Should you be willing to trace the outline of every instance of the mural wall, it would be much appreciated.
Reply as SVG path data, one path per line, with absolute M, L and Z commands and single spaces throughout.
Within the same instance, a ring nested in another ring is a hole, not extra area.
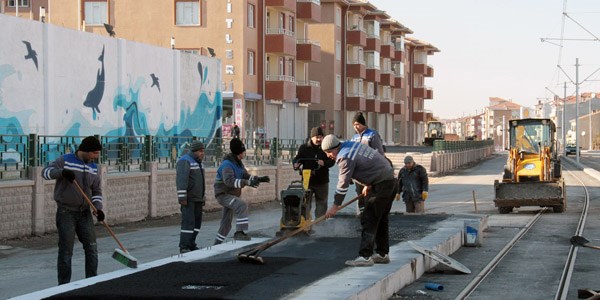
M 0 134 L 25 134 L 85 136 L 95 134 L 106 136 L 137 136 L 141 135 L 214 137 L 220 132 L 222 108 L 220 61 L 216 59 L 89 33 L 71 30 L 30 20 L 20 19 L 0 14 L 0 26 L 3 30 L 0 41 Z

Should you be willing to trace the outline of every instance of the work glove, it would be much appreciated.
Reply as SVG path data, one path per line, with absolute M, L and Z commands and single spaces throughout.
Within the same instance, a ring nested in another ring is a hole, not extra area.
M 75 179 L 75 173 L 72 171 L 67 169 L 63 169 L 62 172 L 62 177 L 70 182 L 73 182 Z
M 423 191 L 422 194 L 422 199 L 425 201 L 428 197 L 428 193 L 427 191 Z
M 95 213 L 95 214 L 97 218 L 98 222 L 100 222 L 104 221 L 105 217 L 105 215 L 103 211 L 99 209 L 97 209 Z
M 257 188 L 259 186 L 260 182 L 258 177 L 252 177 L 252 179 L 248 181 L 248 185 L 254 188 Z
M 401 195 L 400 194 L 396 194 L 395 199 L 395 201 L 399 201 L 401 199 Z
M 269 176 L 260 176 L 262 177 L 258 177 L 258 181 L 262 183 L 262 182 L 269 183 L 270 181 L 270 180 Z

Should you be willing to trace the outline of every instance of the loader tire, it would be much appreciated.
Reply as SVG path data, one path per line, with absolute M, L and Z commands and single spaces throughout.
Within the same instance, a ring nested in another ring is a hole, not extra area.
M 564 205 L 560 205 L 556 206 L 553 206 L 553 212 L 556 213 L 561 213 L 565 211 L 565 209 Z
M 507 214 L 512 212 L 513 211 L 513 207 L 498 207 L 498 210 L 500 214 Z

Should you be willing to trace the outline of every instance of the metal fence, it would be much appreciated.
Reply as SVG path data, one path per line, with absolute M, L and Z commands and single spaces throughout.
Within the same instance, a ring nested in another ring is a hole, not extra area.
M 493 140 L 473 141 L 469 140 L 463 141 L 453 141 L 435 140 L 433 143 L 433 151 L 455 152 L 468 150 L 481 148 L 494 145 Z
M 198 138 L 190 136 L 148 136 L 97 136 L 103 146 L 99 160 L 101 164 L 108 165 L 108 173 L 145 171 L 146 162 L 158 162 L 158 169 L 174 169 L 179 158 L 187 152 L 189 144 L 194 140 L 199 140 L 205 144 L 205 157 L 203 162 L 206 167 L 217 167 L 229 151 L 230 138 Z M 74 153 L 85 136 L 56 136 L 32 134 L 28 135 L 0 135 L 0 180 L 21 179 L 28 179 L 30 167 L 45 166 L 62 155 L 69 153 Z M 298 147 L 305 141 L 299 140 L 274 138 L 269 140 L 263 139 L 242 139 L 247 149 L 244 163 L 248 165 L 274 165 L 279 161 L 290 162 L 296 154 Z

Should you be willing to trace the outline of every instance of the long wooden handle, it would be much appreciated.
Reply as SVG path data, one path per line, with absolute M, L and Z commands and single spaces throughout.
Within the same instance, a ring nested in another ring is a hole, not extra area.
M 305 230 L 311 226 L 319 223 L 326 219 L 326 215 L 324 215 L 320 217 L 309 223 L 308 223 L 301 227 L 277 239 L 270 242 L 268 242 L 256 248 L 262 250 L 266 249 L 285 240 L 290 237 L 295 235 Z M 359 195 L 353 198 L 344 204 L 340 206 L 338 210 L 340 210 L 346 207 L 357 200 L 361 197 L 362 197 L 362 194 L 359 194 Z
M 598 246 L 585 244 L 581 246 L 591 248 L 595 249 L 600 250 L 600 246 Z
M 118 239 L 107 223 L 103 220 L 104 221 L 100 221 L 105 227 L 109 233 L 117 243 L 122 250 L 127 253 L 128 252 L 122 244 Z M 84 197 L 93 211 L 97 214 L 97 210 L 95 207 L 92 202 L 82 189 L 76 180 L 73 181 L 73 182 L 77 188 Z

